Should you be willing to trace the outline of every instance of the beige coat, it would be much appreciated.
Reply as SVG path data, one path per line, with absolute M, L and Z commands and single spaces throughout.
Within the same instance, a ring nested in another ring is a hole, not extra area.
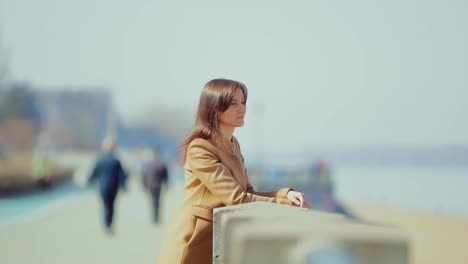
M 175 211 L 161 244 L 160 250 L 157 261 L 158 264 L 197 263 L 197 264 L 212 263 L 213 217 L 213 208 L 258 201 L 262 201 L 293 205 L 287 198 L 287 194 L 290 188 L 285 188 L 274 192 L 264 193 L 255 192 L 249 181 L 237 140 L 233 136 L 233 142 L 226 142 L 225 148 L 218 147 L 206 140 L 198 138 L 192 141 L 188 147 L 186 161 L 184 166 L 185 174 L 184 199 L 181 205 Z

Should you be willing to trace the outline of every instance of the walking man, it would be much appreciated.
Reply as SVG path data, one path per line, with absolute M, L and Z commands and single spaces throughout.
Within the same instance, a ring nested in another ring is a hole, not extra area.
M 97 161 L 90 177 L 89 176 L 88 185 L 91 185 L 93 182 L 98 181 L 99 185 L 100 196 L 102 201 L 104 214 L 104 225 L 106 233 L 110 234 L 113 233 L 112 226 L 114 211 L 114 204 L 119 188 L 125 188 L 127 176 L 126 172 L 124 171 L 120 162 L 114 153 L 115 147 L 115 141 L 111 138 L 107 138 L 103 140 L 101 147 L 103 152 Z
M 160 219 L 159 209 L 160 207 L 160 200 L 161 188 L 163 184 L 165 189 L 168 185 L 168 171 L 166 166 L 162 160 L 160 150 L 156 149 L 153 154 L 154 155 L 153 159 L 147 166 L 144 175 L 144 185 L 146 189 L 150 192 L 152 201 L 153 213 L 153 222 L 158 223 Z

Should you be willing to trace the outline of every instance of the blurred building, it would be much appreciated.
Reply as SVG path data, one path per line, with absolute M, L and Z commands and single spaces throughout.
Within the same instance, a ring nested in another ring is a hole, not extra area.
M 24 150 L 31 149 L 35 144 L 36 137 L 37 131 L 34 121 L 20 118 L 9 118 L 0 124 L 0 148 L 8 150 Z
M 171 141 L 168 137 L 164 135 L 157 129 L 153 127 L 145 126 L 126 126 L 119 123 L 117 126 L 117 130 L 118 146 L 127 149 L 144 148 L 148 149 L 152 149 L 159 148 L 166 160 L 175 160 L 179 158 L 178 149 L 177 144 Z
M 31 103 L 33 113 L 26 118 L 14 117 L 7 119 L 0 123 L 0 144 L 7 149 L 29 149 L 37 147 L 42 148 L 46 147 L 60 150 L 65 149 L 94 149 L 99 148 L 102 138 L 109 135 L 114 136 L 118 139 L 119 146 L 126 149 L 145 148 L 162 148 L 170 160 L 178 156 L 176 144 L 154 127 L 141 125 L 126 125 L 119 121 L 113 107 L 112 93 L 107 90 L 47 90 L 32 90 Z
M 106 90 L 64 91 L 41 91 L 35 90 L 35 101 L 40 118 L 40 134 L 39 139 L 46 142 L 47 145 L 59 148 L 94 149 L 99 145 L 103 137 L 114 132 L 115 122 L 112 105 L 112 93 Z

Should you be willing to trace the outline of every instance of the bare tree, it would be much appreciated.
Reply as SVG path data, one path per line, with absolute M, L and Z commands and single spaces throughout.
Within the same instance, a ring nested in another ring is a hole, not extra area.
M 7 100 L 7 83 L 8 63 L 7 54 L 5 49 L 3 45 L 3 40 L 2 35 L 0 30 L 0 123 L 2 122 L 7 114 L 5 111 L 6 107 L 5 105 Z
M 1 29 L 0 31 L 0 93 L 5 90 L 6 90 L 7 83 L 8 67 L 8 58 L 6 50 L 3 44 L 3 40 L 1 32 Z

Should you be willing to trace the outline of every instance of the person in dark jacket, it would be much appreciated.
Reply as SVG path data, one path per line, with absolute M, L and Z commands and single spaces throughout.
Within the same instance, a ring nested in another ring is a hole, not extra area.
M 103 204 L 104 214 L 104 219 L 105 231 L 108 233 L 112 233 L 112 226 L 114 211 L 114 204 L 119 188 L 125 189 L 127 175 L 122 166 L 120 161 L 119 161 L 114 153 L 115 145 L 115 141 L 111 138 L 105 138 L 102 143 L 102 154 L 97 161 L 88 181 L 88 185 L 90 185 L 97 180 L 99 184 L 99 192 Z
M 150 192 L 152 201 L 153 213 L 153 219 L 155 223 L 158 223 L 160 219 L 159 209 L 160 205 L 160 200 L 161 188 L 164 184 L 166 189 L 168 182 L 168 172 L 167 167 L 162 161 L 160 152 L 157 148 L 154 152 L 154 157 L 152 161 L 148 164 L 145 170 L 143 179 L 145 188 Z

